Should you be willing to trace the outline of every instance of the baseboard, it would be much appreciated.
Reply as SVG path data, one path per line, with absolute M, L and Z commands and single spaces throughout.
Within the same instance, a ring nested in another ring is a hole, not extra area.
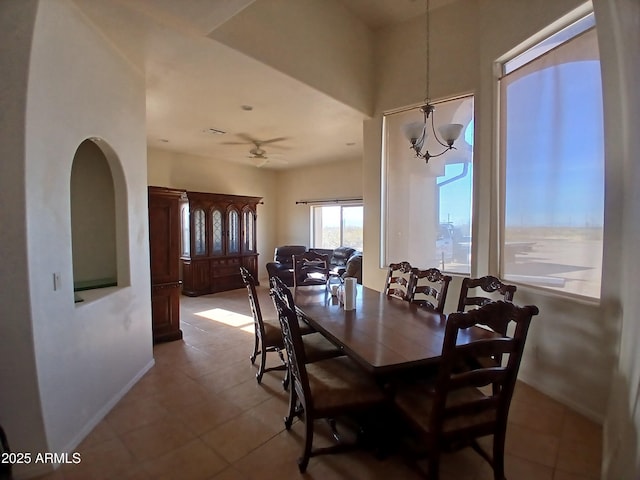
M 70 458 L 75 449 L 86 437 L 104 418 L 113 408 L 131 389 L 155 364 L 155 360 L 153 359 L 142 369 L 115 395 L 90 419 L 80 431 L 62 450 L 63 453 L 68 453 Z M 57 469 L 61 464 L 41 463 L 32 463 L 27 465 L 19 465 L 26 468 L 14 468 L 13 476 L 15 480 L 24 480 L 49 473 Z
M 599 425 L 604 425 L 604 416 L 600 414 L 549 388 L 534 378 L 531 378 L 522 372 L 520 372 L 518 379 L 523 382 L 562 404 L 574 411 L 586 417 Z

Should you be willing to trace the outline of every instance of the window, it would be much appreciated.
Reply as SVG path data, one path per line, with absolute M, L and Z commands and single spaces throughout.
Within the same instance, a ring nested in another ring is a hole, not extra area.
M 363 250 L 363 205 L 329 205 L 325 206 L 311 206 L 312 218 L 312 243 L 315 248 L 321 248 L 332 249 L 342 246 L 348 246 L 360 251 Z
M 382 201 L 383 221 L 381 266 L 405 260 L 417 267 L 426 268 L 436 267 L 449 272 L 470 273 L 472 187 L 474 126 L 473 117 L 474 98 L 470 96 L 434 104 L 436 108 L 434 120 L 436 129 L 442 124 L 459 123 L 463 125 L 463 133 L 454 145 L 456 149 L 436 158 L 431 158 L 427 164 L 421 159 L 415 157 L 403 132 L 405 125 L 422 120 L 422 112 L 417 108 L 390 113 L 384 116 L 384 133 L 382 185 L 383 192 Z M 442 149 L 429 134 L 426 147 L 431 153 L 439 153 Z
M 600 296 L 604 202 L 604 156 L 602 96 L 599 55 L 594 21 L 592 14 L 533 47 L 518 57 L 503 64 L 500 86 L 501 124 L 501 154 L 505 180 L 503 230 L 501 246 L 501 274 L 505 279 L 566 293 L 595 298 Z

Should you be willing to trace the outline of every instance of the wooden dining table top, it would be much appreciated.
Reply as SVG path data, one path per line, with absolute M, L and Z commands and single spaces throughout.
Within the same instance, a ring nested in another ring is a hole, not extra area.
M 387 297 L 384 293 L 358 285 L 355 309 L 346 311 L 329 290 L 323 287 L 298 287 L 293 290 L 294 300 L 298 311 L 308 323 L 339 347 L 364 368 L 374 374 L 386 374 L 408 369 L 437 364 L 441 356 L 446 322 L 446 316 L 430 312 L 410 302 Z M 459 334 L 458 344 L 463 344 L 478 338 L 492 337 L 493 333 L 481 328 L 475 327 Z

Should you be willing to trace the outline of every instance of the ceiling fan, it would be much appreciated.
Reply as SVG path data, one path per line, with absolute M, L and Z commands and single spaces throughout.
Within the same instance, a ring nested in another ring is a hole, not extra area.
M 274 163 L 287 164 L 288 162 L 280 159 L 276 160 L 267 156 L 266 150 L 262 148 L 262 145 L 269 144 L 286 140 L 288 137 L 279 137 L 266 140 L 257 140 L 244 133 L 236 134 L 245 141 L 243 142 L 223 142 L 224 144 L 231 145 L 237 145 L 252 144 L 255 146 L 249 150 L 249 158 L 254 159 L 254 165 L 259 168 L 260 168 L 270 163 Z M 287 148 L 280 146 L 275 146 L 281 148 Z
M 254 138 L 247 134 L 243 133 L 239 133 L 236 135 L 245 141 L 237 142 L 222 142 L 223 144 L 230 145 L 248 145 L 252 144 L 255 145 L 256 149 L 260 149 L 261 145 L 271 144 L 283 141 L 288 139 L 288 137 L 278 137 L 266 140 L 261 140 Z M 288 148 L 280 145 L 274 145 L 274 147 L 285 149 Z
M 269 154 L 269 156 L 266 155 L 266 151 L 257 146 L 257 147 L 250 150 L 249 158 L 252 159 L 254 165 L 258 168 L 263 167 L 267 165 L 287 165 L 289 162 L 283 159 L 273 158 L 273 156 L 279 154 Z

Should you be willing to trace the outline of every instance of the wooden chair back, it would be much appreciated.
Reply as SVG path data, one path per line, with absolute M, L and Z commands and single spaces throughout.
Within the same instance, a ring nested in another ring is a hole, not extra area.
M 463 279 L 459 297 L 457 312 L 464 312 L 468 306 L 480 307 L 496 300 L 500 300 L 512 302 L 517 288 L 517 286 L 505 283 L 495 276 L 488 275 L 477 278 L 471 278 L 467 277 Z M 479 295 L 479 288 L 486 295 Z
M 316 455 L 342 452 L 352 448 L 358 447 L 358 443 L 346 443 L 341 440 L 336 425 L 336 420 L 346 416 L 353 419 L 381 406 L 386 403 L 386 397 L 377 382 L 346 356 L 333 356 L 313 363 L 309 362 L 311 356 L 303 342 L 295 309 L 289 305 L 289 290 L 273 276 L 271 280 L 273 300 L 279 317 L 289 362 L 289 372 L 291 379 L 288 414 L 285 418 L 285 428 L 289 431 L 295 417 L 304 417 L 305 432 L 303 452 L 298 461 L 299 472 L 305 472 L 310 458 Z M 313 448 L 314 421 L 321 418 L 328 419 L 334 436 L 339 441 L 336 445 Z M 379 418 L 380 412 L 372 414 L 372 418 Z
M 248 299 L 254 322 L 254 328 L 255 332 L 253 352 L 250 357 L 251 363 L 255 363 L 256 358 L 260 355 L 260 363 L 256 377 L 259 384 L 265 372 L 275 370 L 284 370 L 286 366 L 286 362 L 282 353 L 284 346 L 281 330 L 274 325 L 265 323 L 262 314 L 257 294 L 255 280 L 251 274 L 246 268 L 241 266 L 240 271 L 243 282 L 246 287 L 248 295 Z M 266 355 L 270 352 L 274 352 L 278 354 L 281 364 L 274 367 L 266 367 Z
M 403 262 L 389 264 L 388 271 L 386 279 L 384 292 L 387 296 L 404 300 L 408 300 L 410 281 L 411 267 L 410 263 L 406 261 L 401 261 Z
M 330 271 L 329 255 L 311 251 L 297 255 L 293 255 L 293 266 L 294 286 L 327 285 Z
M 435 268 L 424 269 L 412 268 L 411 273 L 410 287 L 408 300 L 419 305 L 424 308 L 442 314 L 444 310 L 449 284 L 453 278 L 449 275 L 445 275 L 439 270 Z
M 256 335 L 261 339 L 265 337 L 265 327 L 257 295 L 255 279 L 247 269 L 241 266 L 240 269 L 241 276 L 247 290 L 248 299 L 254 322 Z
M 469 312 L 457 312 L 449 315 L 446 327 L 441 359 L 434 388 L 419 391 L 422 397 L 414 393 L 398 392 L 395 402 L 406 416 L 426 434 L 428 457 L 429 478 L 438 478 L 439 455 L 442 450 L 449 448 L 457 449 L 470 446 L 493 466 L 495 479 L 504 479 L 504 448 L 508 414 L 528 331 L 532 317 L 538 314 L 538 308 L 534 306 L 520 307 L 508 302 L 498 301 Z M 515 323 L 515 330 L 512 338 L 496 334 L 496 337 L 467 342 L 465 330 L 474 326 L 495 323 L 496 319 Z M 474 368 L 459 370 L 460 365 L 469 363 L 468 358 L 490 358 L 497 356 L 508 357 L 503 365 L 481 362 L 473 362 Z M 487 435 L 493 435 L 493 451 L 491 455 L 481 448 L 476 439 Z
M 285 349 L 287 353 L 291 383 L 290 388 L 294 389 L 297 397 L 301 403 L 305 411 L 309 412 L 313 410 L 312 398 L 310 392 L 309 382 L 305 366 L 306 362 L 306 355 L 297 317 L 293 304 L 293 299 L 290 290 L 276 277 L 271 277 L 271 293 L 278 315 L 283 335 Z

